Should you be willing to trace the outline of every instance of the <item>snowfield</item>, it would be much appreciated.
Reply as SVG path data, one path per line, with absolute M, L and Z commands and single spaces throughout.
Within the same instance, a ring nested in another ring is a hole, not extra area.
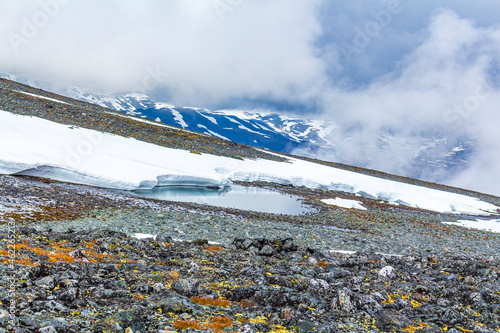
M 488 215 L 497 211 L 498 207 L 471 197 L 383 179 L 291 158 L 289 162 L 279 162 L 267 160 L 240 160 L 206 154 L 201 155 L 193 154 L 188 151 L 167 148 L 120 136 L 55 123 L 40 118 L 16 115 L 0 110 L 0 173 L 36 176 L 108 188 L 131 190 L 138 189 L 150 189 L 156 186 L 177 185 L 210 186 L 224 186 L 234 181 L 264 181 L 320 189 L 343 191 L 390 202 L 445 213 Z
M 322 199 L 321 202 L 322 202 L 329 205 L 334 205 L 334 206 L 346 208 L 351 209 L 355 209 L 366 210 L 366 209 L 362 204 L 361 202 L 354 200 L 345 199 L 337 197 L 334 199 Z
M 475 229 L 485 230 L 493 232 L 500 233 L 500 219 L 485 220 L 481 219 L 478 219 L 474 220 L 459 220 L 455 222 L 443 222 L 444 224 L 461 226 L 464 227 Z

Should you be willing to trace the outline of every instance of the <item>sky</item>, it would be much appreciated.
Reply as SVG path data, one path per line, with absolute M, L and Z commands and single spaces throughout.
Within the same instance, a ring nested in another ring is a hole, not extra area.
M 157 99 L 174 104 L 213 108 L 269 109 L 278 112 L 292 112 L 308 118 L 323 119 L 334 122 L 337 126 L 328 136 L 335 144 L 335 151 L 314 152 L 317 157 L 450 184 L 500 195 L 500 112 L 500 5 L 499 1 L 427 0 L 352 0 L 348 1 L 332 0 L 108 0 L 32 0 L 18 1 L 0 0 L 0 72 L 24 75 L 40 80 L 115 92 L 146 91 Z M 451 172 L 431 163 L 438 156 L 463 145 L 472 147 L 467 165 Z

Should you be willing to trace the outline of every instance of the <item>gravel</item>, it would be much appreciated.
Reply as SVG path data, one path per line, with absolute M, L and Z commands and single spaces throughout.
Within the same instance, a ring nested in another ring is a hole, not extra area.
M 160 235 L 155 239 L 134 239 L 123 233 L 104 228 L 62 232 L 40 231 L 30 227 L 18 228 L 15 240 L 17 251 L 10 264 L 0 264 L 0 270 L 11 277 L 0 284 L 1 306 L 15 311 L 0 318 L 0 327 L 19 332 L 153 332 L 192 329 L 219 332 L 370 332 L 440 332 L 444 330 L 468 332 L 494 332 L 499 329 L 500 307 L 499 261 L 491 257 L 480 257 L 421 255 L 393 256 L 367 251 L 345 254 L 299 246 L 290 238 L 235 238 L 230 246 L 210 245 L 205 238 L 190 242 L 173 240 L 170 236 Z

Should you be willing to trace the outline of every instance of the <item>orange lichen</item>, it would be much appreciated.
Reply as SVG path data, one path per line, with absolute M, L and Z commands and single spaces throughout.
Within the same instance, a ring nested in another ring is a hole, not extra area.
M 207 250 L 213 253 L 217 251 L 223 250 L 224 249 L 218 246 L 212 245 L 214 246 L 206 246 L 202 248 L 205 250 Z
M 15 260 L 9 259 L 4 259 L 1 261 L 5 264 L 16 264 L 30 266 L 38 266 L 38 263 L 34 264 L 31 259 L 13 259 Z
M 211 319 L 211 322 L 215 325 L 222 329 L 228 327 L 233 326 L 234 322 L 230 317 L 224 316 L 219 316 Z
M 179 329 L 184 329 L 191 328 L 200 330 L 203 329 L 202 325 L 195 321 L 189 320 L 191 321 L 178 320 L 173 323 L 174 328 Z
M 50 253 L 46 255 L 49 257 L 49 262 L 54 262 L 63 261 L 68 263 L 72 263 L 76 261 L 76 259 L 72 257 L 67 254 L 63 253 L 53 253 L 55 254 Z
M 71 251 L 74 249 L 68 248 L 62 248 L 61 246 L 69 242 L 67 241 L 61 241 L 59 242 L 53 243 L 49 246 L 52 248 L 54 248 L 58 250 L 65 251 Z
M 89 249 L 93 250 L 95 249 L 95 245 L 94 242 L 96 241 L 91 241 L 93 242 L 84 242 L 85 247 L 87 247 Z
M 215 332 L 220 332 L 224 329 L 228 327 L 232 327 L 234 323 L 232 319 L 226 316 L 218 316 L 220 317 L 215 317 L 211 319 L 211 324 L 207 324 L 203 325 L 207 328 L 211 329 Z
M 229 307 L 231 306 L 231 302 L 229 300 L 215 299 L 204 297 L 195 296 L 190 298 L 194 303 L 202 305 L 216 306 L 219 307 Z
M 35 253 L 39 255 L 48 257 L 48 262 L 57 262 L 64 261 L 62 262 L 72 263 L 80 260 L 69 255 L 70 252 L 76 250 L 71 248 L 66 248 L 60 247 L 68 241 L 64 241 L 62 242 L 54 243 L 50 245 L 51 250 L 47 250 L 37 247 L 32 247 L 26 244 L 22 243 L 14 244 L 14 250 L 27 250 Z M 88 250 L 84 251 L 87 261 L 94 263 L 99 261 L 98 260 L 110 259 L 114 258 L 108 254 L 101 254 L 97 253 Z
M 323 268 L 327 266 L 329 264 L 325 261 L 319 261 L 321 262 L 318 262 L 314 265 L 317 266 L 321 266 Z

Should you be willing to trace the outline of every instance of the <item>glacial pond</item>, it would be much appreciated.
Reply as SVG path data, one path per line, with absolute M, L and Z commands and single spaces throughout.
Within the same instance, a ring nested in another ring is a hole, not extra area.
M 299 196 L 294 196 L 256 187 L 248 187 L 236 185 L 232 185 L 221 189 L 201 187 L 183 186 L 172 186 L 156 187 L 151 190 L 145 190 L 127 191 L 127 193 L 132 194 L 139 197 L 170 201 L 189 202 L 227 208 L 234 208 L 244 210 L 249 210 L 258 212 L 293 215 L 299 215 L 314 211 L 311 207 L 301 202 Z

